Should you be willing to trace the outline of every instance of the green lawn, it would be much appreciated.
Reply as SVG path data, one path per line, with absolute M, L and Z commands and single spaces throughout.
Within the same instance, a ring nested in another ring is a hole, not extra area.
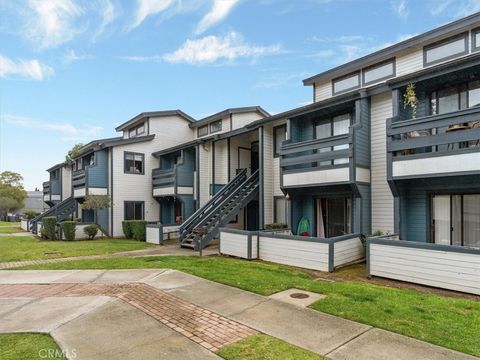
M 17 334 L 0 334 L 0 359 L 5 360 L 13 360 L 26 359 L 30 360 L 39 359 L 67 359 L 62 354 L 60 349 L 51 336 L 47 334 L 29 333 Z
M 11 226 L 20 227 L 20 222 L 10 222 L 0 221 L 0 226 Z
M 328 297 L 313 304 L 311 308 L 324 312 L 409 336 L 435 344 L 478 356 L 480 355 L 480 301 L 434 295 L 406 289 L 390 288 L 358 281 L 333 282 L 314 280 L 306 272 L 284 266 L 222 257 L 143 257 L 141 258 L 116 258 L 100 260 L 87 260 L 40 265 L 25 268 L 34 269 L 122 269 L 145 268 L 168 268 L 181 270 L 210 280 L 236 287 L 263 295 L 267 295 L 290 288 L 298 288 L 324 294 Z
M 143 249 L 152 245 L 149 243 L 123 239 L 114 239 L 108 238 L 92 240 L 58 241 L 41 241 L 32 236 L 0 236 L 0 262 L 55 258 L 76 256 L 100 254 L 104 254 Z
M 286 360 L 321 360 L 326 358 L 311 352 L 292 345 L 288 343 L 266 335 L 254 335 L 256 336 L 251 336 L 238 342 L 227 346 L 218 351 L 217 354 L 223 358 L 229 360 L 241 360 L 245 359 L 254 360 L 275 360 L 279 359 Z
M 14 233 L 22 232 L 23 231 L 20 227 L 0 226 L 0 234 L 5 233 L 7 234 Z

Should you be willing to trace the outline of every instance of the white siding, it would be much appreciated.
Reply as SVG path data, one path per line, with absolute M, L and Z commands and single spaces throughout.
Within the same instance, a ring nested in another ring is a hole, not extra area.
M 113 181 L 113 204 L 112 208 L 113 216 L 113 236 L 123 236 L 122 223 L 124 219 L 124 201 L 144 201 L 144 219 L 147 221 L 159 221 L 160 216 L 159 211 L 159 205 L 152 195 L 152 170 L 158 168 L 159 160 L 151 155 L 153 152 L 168 148 L 189 141 L 193 139 L 193 133 L 185 120 L 178 116 L 167 116 L 169 117 L 150 118 L 150 134 L 155 134 L 155 138 L 151 141 L 136 143 L 114 147 L 112 152 L 113 158 L 113 167 L 112 171 Z M 143 175 L 124 173 L 124 151 L 136 152 L 145 154 L 145 167 Z
M 274 157 L 273 150 L 273 125 L 266 125 L 264 128 L 264 175 L 263 179 L 264 183 L 264 223 L 267 224 L 273 223 L 273 206 L 274 184 L 274 172 L 273 161 Z
M 431 286 L 476 294 L 480 296 L 480 254 L 469 254 L 438 250 L 433 250 L 370 243 L 370 255 L 369 256 L 370 272 L 371 275 L 411 282 Z
M 315 88 L 315 102 L 318 102 L 329 98 L 332 97 L 332 87 L 331 80 L 326 80 L 328 81 L 324 81 L 318 82 L 314 84 Z
M 146 242 L 156 244 L 160 244 L 160 229 L 157 227 L 151 227 L 147 226 L 146 229 Z
M 324 184 L 330 183 L 347 182 L 350 180 L 350 176 L 349 167 L 332 169 L 322 170 L 308 171 L 285 174 L 283 176 L 283 186 L 288 187 L 303 185 Z
M 200 183 L 199 187 L 200 193 L 200 206 L 202 206 L 210 199 L 209 192 L 209 185 L 211 182 L 211 156 L 212 158 L 211 149 L 211 143 L 207 143 L 199 146 L 199 179 Z
M 220 231 L 220 251 L 222 254 L 234 256 L 242 258 L 248 259 L 248 232 L 241 234 Z
M 263 118 L 264 116 L 259 113 L 255 111 L 251 112 L 243 113 L 232 114 L 232 130 L 239 129 L 237 128 L 242 128 L 246 125 L 255 121 Z
M 326 243 L 313 242 L 307 241 L 275 238 L 260 234 L 258 239 L 259 243 L 259 259 L 287 265 L 323 271 L 328 271 L 328 249 L 329 245 Z
M 418 71 L 423 68 L 423 51 L 422 47 L 414 49 L 411 49 L 407 52 L 404 53 L 397 56 L 396 61 L 396 76 L 402 76 L 406 74 Z
M 217 141 L 215 143 L 215 184 L 224 184 L 228 183 L 228 143 L 226 139 L 225 140 Z
M 71 186 L 71 181 L 72 175 L 71 166 L 64 166 L 62 169 L 62 200 L 64 200 L 71 196 L 72 187 Z
M 336 267 L 356 261 L 363 259 L 365 257 L 365 253 L 364 246 L 359 237 L 351 239 L 335 242 L 334 245 L 334 267 Z
M 280 158 L 278 157 L 273 159 L 273 195 L 276 196 L 282 196 L 284 195 L 281 189 L 280 184 L 280 179 L 281 181 L 280 174 Z
M 371 97 L 371 183 L 372 231 L 393 232 L 394 226 L 393 212 L 394 206 L 393 196 L 387 182 L 386 157 L 386 119 L 392 116 L 391 92 L 377 95 Z

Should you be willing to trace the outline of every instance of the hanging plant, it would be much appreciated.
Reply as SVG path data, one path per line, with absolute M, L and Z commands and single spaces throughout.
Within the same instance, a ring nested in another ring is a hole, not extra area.
M 406 90 L 403 96 L 404 98 L 404 108 L 410 107 L 412 110 L 412 117 L 415 118 L 419 101 L 418 100 L 417 95 L 416 97 L 415 84 L 411 83 L 407 85 Z

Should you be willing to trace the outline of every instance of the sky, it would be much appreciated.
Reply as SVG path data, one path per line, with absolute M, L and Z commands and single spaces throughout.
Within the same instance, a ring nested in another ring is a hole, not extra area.
M 384 47 L 480 10 L 480 0 L 151 0 L 0 0 L 0 171 L 8 170 L 22 173 L 26 190 L 41 189 L 42 182 L 48 180 L 47 168 L 64 160 L 65 154 L 75 143 L 86 143 L 94 139 L 116 136 L 114 128 L 141 112 L 172 109 L 180 109 L 197 119 L 230 107 L 260 105 L 272 114 L 311 103 L 312 89 L 301 84 L 303 79 Z

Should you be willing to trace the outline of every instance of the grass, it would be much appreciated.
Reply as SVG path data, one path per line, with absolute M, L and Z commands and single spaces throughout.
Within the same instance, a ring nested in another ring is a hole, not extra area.
M 56 258 L 88 255 L 107 254 L 119 252 L 144 249 L 151 246 L 149 243 L 123 239 L 114 239 L 108 238 L 92 240 L 58 241 L 49 241 L 39 240 L 32 236 L 0 236 L 0 262 L 18 261 L 27 260 Z
M 229 360 L 241 360 L 245 359 L 254 360 L 274 360 L 278 359 L 289 360 L 321 360 L 326 358 L 272 337 L 265 335 L 255 335 L 244 339 L 236 343 L 227 346 L 217 351 L 217 354 L 223 358 Z
M 325 299 L 312 304 L 313 309 L 405 335 L 476 356 L 480 354 L 480 302 L 468 299 L 448 297 L 418 292 L 413 290 L 386 287 L 357 281 L 342 281 L 332 282 L 315 280 L 306 272 L 286 266 L 219 257 L 153 257 L 131 258 L 124 257 L 96 260 L 86 260 L 30 266 L 24 268 L 33 269 L 123 269 L 146 268 L 167 268 L 179 270 L 214 281 L 263 295 L 267 295 L 291 288 L 298 288 L 328 295 Z
M 13 226 L 20 227 L 20 222 L 10 222 L 0 221 L 0 226 Z
M 30 333 L 20 333 L 16 334 L 0 334 L 0 359 L 5 360 L 13 360 L 26 359 L 30 360 L 39 359 L 67 359 L 62 354 L 60 349 L 51 336 L 46 334 Z
M 22 232 L 23 230 L 19 227 L 14 227 L 0 226 L 0 234 L 8 234 Z

